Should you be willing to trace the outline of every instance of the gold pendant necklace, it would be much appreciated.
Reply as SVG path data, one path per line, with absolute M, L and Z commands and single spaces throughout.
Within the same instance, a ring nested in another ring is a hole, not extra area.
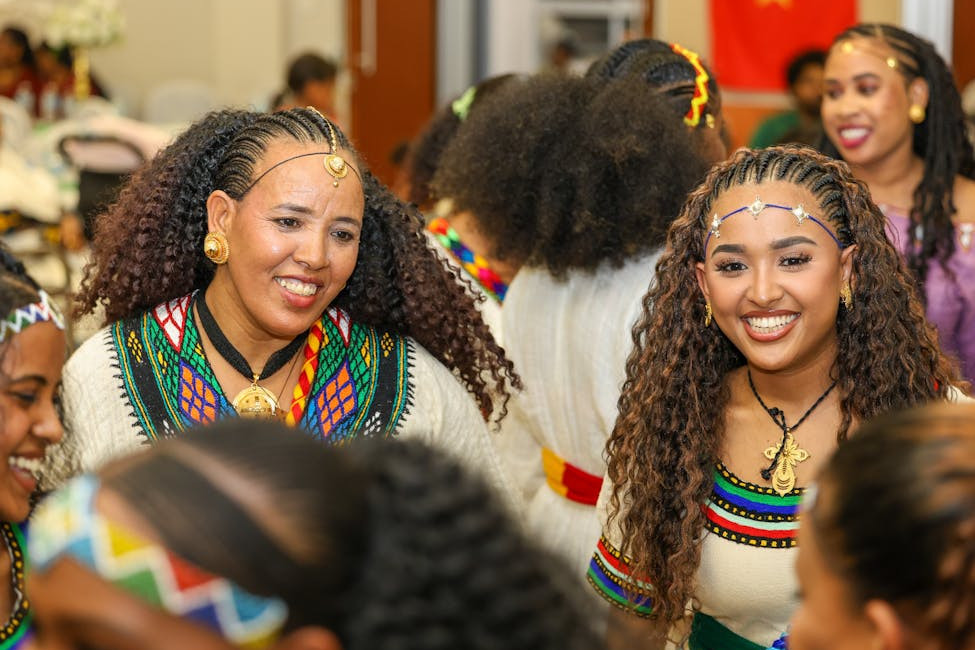
M 773 445 L 764 450 L 764 456 L 772 462 L 769 466 L 761 470 L 761 477 L 772 482 L 772 489 L 782 497 L 794 490 L 797 480 L 796 471 L 797 465 L 810 457 L 808 451 L 799 447 L 792 433 L 823 401 L 837 384 L 835 380 L 829 386 L 795 424 L 790 427 L 786 424 L 784 412 L 779 408 L 767 406 L 757 391 L 749 369 L 747 373 L 750 388 L 759 403 L 783 433 L 782 441 L 777 445 Z
M 772 445 L 765 450 L 764 454 L 767 459 L 775 461 L 771 477 L 772 487 L 780 496 L 784 496 L 794 489 L 797 481 L 796 470 L 797 464 L 809 459 L 809 454 L 806 450 L 799 447 L 788 427 L 780 450 L 780 445 Z
M 271 392 L 257 383 L 260 376 L 254 374 L 252 384 L 238 393 L 231 403 L 240 416 L 252 418 L 280 418 L 280 412 L 276 396 Z
M 231 367 L 244 376 L 252 378 L 251 385 L 240 391 L 232 401 L 232 405 L 240 416 L 255 418 L 283 418 L 285 414 L 278 407 L 278 399 L 272 392 L 257 383 L 266 379 L 283 367 L 288 360 L 292 359 L 292 372 L 298 357 L 297 352 L 306 339 L 306 333 L 295 337 L 288 345 L 273 353 L 267 361 L 261 373 L 254 373 L 246 359 L 233 346 L 223 333 L 206 303 L 205 294 L 201 293 L 195 304 L 203 329 L 217 351 Z M 286 389 L 290 373 L 284 380 Z

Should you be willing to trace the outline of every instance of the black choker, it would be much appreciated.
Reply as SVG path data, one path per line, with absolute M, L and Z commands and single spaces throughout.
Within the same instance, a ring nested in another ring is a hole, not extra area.
M 793 426 L 786 425 L 785 415 L 781 410 L 775 407 L 769 408 L 759 395 L 755 386 L 749 368 L 747 372 L 749 385 L 758 402 L 782 431 L 783 435 L 781 443 L 777 446 L 771 446 L 764 451 L 764 456 L 772 462 L 767 468 L 761 470 L 761 476 L 766 480 L 771 480 L 775 491 L 784 496 L 794 489 L 796 481 L 796 465 L 809 457 L 809 453 L 798 446 L 792 434 L 824 400 L 836 386 L 835 380 Z
M 209 309 L 204 294 L 200 293 L 199 298 L 196 302 L 197 309 L 203 329 L 219 354 L 238 372 L 252 381 L 251 385 L 239 393 L 233 400 L 233 405 L 240 415 L 254 417 L 274 417 L 279 413 L 277 399 L 273 393 L 258 385 L 258 382 L 270 377 L 283 367 L 289 360 L 293 358 L 307 337 L 307 333 L 300 334 L 287 345 L 271 355 L 260 373 L 254 373 L 249 363 L 225 336 Z

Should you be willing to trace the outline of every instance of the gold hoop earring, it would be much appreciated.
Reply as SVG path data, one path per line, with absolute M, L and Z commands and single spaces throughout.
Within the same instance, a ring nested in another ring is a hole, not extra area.
M 853 300 L 852 291 L 849 283 L 845 283 L 840 290 L 840 294 L 841 300 L 844 306 L 847 311 L 853 311 Z
M 706 302 L 705 309 L 705 316 L 704 323 L 706 328 L 710 326 L 712 321 L 712 308 L 709 302 Z
M 227 262 L 229 255 L 229 244 L 225 235 L 219 232 L 209 232 L 204 239 L 203 251 L 207 258 L 217 265 L 221 265 Z
M 923 105 L 913 104 L 909 107 L 909 113 L 908 111 L 909 119 L 915 124 L 920 124 L 926 119 L 926 111 Z

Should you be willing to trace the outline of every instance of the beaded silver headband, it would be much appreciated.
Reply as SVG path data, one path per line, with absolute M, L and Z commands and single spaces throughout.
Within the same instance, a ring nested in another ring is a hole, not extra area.
M 720 238 L 720 227 L 723 222 L 734 215 L 748 211 L 756 220 L 765 208 L 771 208 L 789 211 L 796 217 L 797 225 L 801 226 L 806 220 L 812 221 L 821 227 L 837 245 L 842 251 L 845 247 L 823 222 L 807 212 L 801 203 L 794 207 L 762 202 L 757 195 L 755 201 L 749 205 L 743 206 L 720 217 L 714 212 L 704 244 L 705 252 L 711 237 Z
M 41 289 L 38 293 L 40 300 L 17 308 L 3 319 L 0 323 L 0 342 L 6 341 L 10 337 L 22 331 L 31 325 L 42 322 L 51 322 L 60 330 L 65 330 L 64 318 L 47 292 Z

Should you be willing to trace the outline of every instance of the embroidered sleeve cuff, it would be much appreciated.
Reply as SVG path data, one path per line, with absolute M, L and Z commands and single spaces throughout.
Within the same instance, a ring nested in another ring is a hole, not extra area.
M 652 610 L 650 597 L 651 587 L 649 583 L 632 578 L 630 560 L 622 555 L 604 536 L 600 539 L 587 571 L 587 579 L 591 586 L 606 600 L 612 605 L 643 618 L 649 617 Z

